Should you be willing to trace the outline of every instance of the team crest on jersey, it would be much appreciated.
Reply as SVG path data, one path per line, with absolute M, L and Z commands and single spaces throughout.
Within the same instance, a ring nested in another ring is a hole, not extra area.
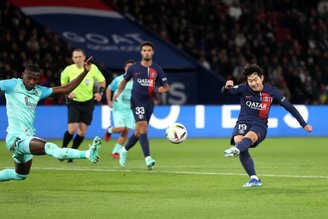
M 154 78 L 158 75 L 157 74 L 156 72 L 152 72 L 148 75 L 152 78 Z
M 271 100 L 271 98 L 269 97 L 264 97 L 263 100 L 265 102 L 270 102 Z
M 88 79 L 85 79 L 85 84 L 88 85 L 90 84 L 90 79 L 86 78 Z
M 155 69 L 151 68 L 149 68 L 149 73 L 148 71 L 149 78 L 156 78 L 157 77 L 157 73 Z

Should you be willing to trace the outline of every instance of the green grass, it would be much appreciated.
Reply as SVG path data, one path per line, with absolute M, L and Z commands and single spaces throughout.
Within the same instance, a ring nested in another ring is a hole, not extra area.
M 237 158 L 223 158 L 223 150 L 228 147 L 229 139 L 190 139 L 179 145 L 171 144 L 164 140 L 150 140 L 152 156 L 158 161 L 154 171 L 148 171 L 145 166 L 140 146 L 138 145 L 130 151 L 126 168 L 122 168 L 118 165 L 118 161 L 111 158 L 110 154 L 114 141 L 103 143 L 101 150 L 101 163 L 93 164 L 85 160 L 77 160 L 73 163 L 60 162 L 50 156 L 35 156 L 31 172 L 27 180 L 23 181 L 12 181 L 0 183 L 0 194 L 1 218 L 180 218 L 298 218 L 326 218 L 328 201 L 328 170 L 327 159 L 328 149 L 327 144 L 328 138 L 268 138 L 257 148 L 251 150 L 259 177 L 263 180 L 263 186 L 259 188 L 245 188 L 241 187 L 248 179 Z M 6 151 L 2 140 L 0 151 L 0 169 L 12 167 L 13 163 L 10 153 Z M 85 143 L 91 142 L 87 139 Z

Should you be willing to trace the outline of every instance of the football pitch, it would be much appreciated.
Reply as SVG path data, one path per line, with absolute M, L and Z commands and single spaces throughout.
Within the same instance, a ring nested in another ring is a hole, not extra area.
M 117 160 L 112 159 L 110 154 L 115 141 L 103 142 L 100 154 L 101 158 L 100 163 L 93 164 L 86 160 L 76 160 L 72 163 L 62 162 L 48 156 L 34 156 L 31 173 L 25 181 L 12 181 L 0 183 L 0 196 L 1 218 L 137 218 L 262 218 L 327 218 L 328 208 L 328 138 L 267 138 L 262 144 L 255 149 L 251 149 L 251 154 L 254 159 L 258 176 L 262 179 L 263 186 L 256 188 L 241 188 L 248 179 L 237 158 L 225 158 L 222 153 L 229 145 L 229 139 L 187 139 L 184 143 L 177 145 L 172 144 L 163 139 L 150 139 L 152 156 L 157 162 L 154 170 L 150 171 L 146 169 L 139 143 L 129 152 L 126 167 L 120 167 Z M 0 169 L 14 166 L 11 155 L 4 147 L 4 142 L 0 140 Z M 84 140 L 85 145 L 92 140 Z M 58 139 L 54 143 L 61 144 Z M 81 148 L 86 149 L 87 145 Z

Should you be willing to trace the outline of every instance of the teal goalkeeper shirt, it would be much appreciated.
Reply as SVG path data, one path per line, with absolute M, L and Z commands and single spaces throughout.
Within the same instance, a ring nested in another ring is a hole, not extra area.
M 5 93 L 6 101 L 6 107 L 8 120 L 8 124 L 7 133 L 18 137 L 22 137 L 31 136 L 35 134 L 34 122 L 35 118 L 35 110 L 37 105 L 40 100 L 51 95 L 54 89 L 38 85 L 37 84 L 33 90 L 27 90 L 24 85 L 22 79 L 14 78 L 13 79 L 3 80 L 0 81 L 0 91 Z

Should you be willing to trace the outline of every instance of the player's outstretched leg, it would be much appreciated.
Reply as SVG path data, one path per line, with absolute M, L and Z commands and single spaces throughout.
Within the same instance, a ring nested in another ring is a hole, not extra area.
M 87 156 L 90 161 L 94 163 L 100 162 L 99 161 L 99 151 L 101 144 L 101 140 L 97 135 L 93 140 L 92 144 L 90 146 L 88 151 L 89 153 L 88 155 L 90 156 Z
M 89 150 L 84 151 L 76 150 L 78 149 L 63 148 L 59 148 L 56 144 L 49 142 L 48 141 L 45 145 L 45 153 L 54 157 L 60 160 L 67 159 L 89 159 L 91 162 L 96 163 L 99 161 L 99 149 L 101 145 L 101 140 L 99 137 L 95 137 L 91 145 L 90 146 Z
M 13 169 L 5 169 L 1 171 L 0 172 L 0 182 L 12 180 L 25 180 L 27 177 L 27 175 L 20 174 L 16 173 L 17 172 Z

